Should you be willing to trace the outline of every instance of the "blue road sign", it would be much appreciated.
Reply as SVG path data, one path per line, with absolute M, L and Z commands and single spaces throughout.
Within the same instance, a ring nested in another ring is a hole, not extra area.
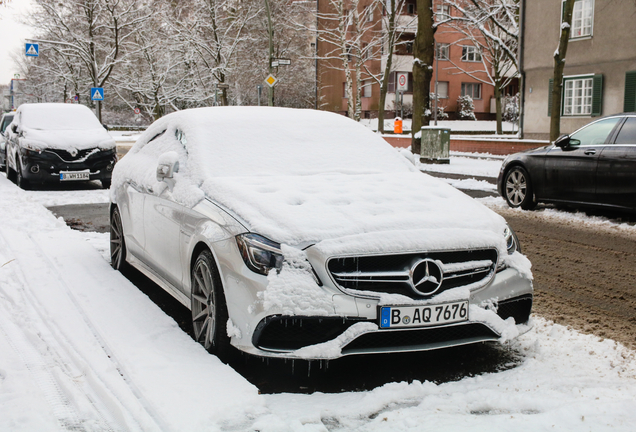
M 102 88 L 91 88 L 91 100 L 96 101 L 103 101 L 104 99 L 104 89 Z
M 39 56 L 39 44 L 35 43 L 26 43 L 25 48 L 25 52 L 26 56 L 37 57 Z

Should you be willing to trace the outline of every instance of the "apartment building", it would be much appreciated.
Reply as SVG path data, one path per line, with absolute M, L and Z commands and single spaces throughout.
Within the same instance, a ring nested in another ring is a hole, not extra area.
M 483 72 L 485 67 L 480 50 L 460 32 L 449 25 L 441 23 L 436 32 L 436 62 L 430 90 L 434 91 L 436 77 L 438 86 L 439 106 L 454 119 L 457 108 L 458 96 L 469 95 L 473 98 L 477 119 L 494 119 L 495 114 L 494 97 L 494 87 L 488 83 L 488 74 Z M 413 44 L 417 27 L 416 0 L 406 0 L 399 14 L 397 22 L 399 37 L 392 61 L 392 71 L 389 78 L 385 109 L 389 117 L 395 115 L 396 101 L 402 100 L 407 112 L 412 103 L 413 86 L 412 82 Z M 345 92 L 345 74 L 341 61 L 327 60 L 328 53 L 333 51 L 333 45 L 319 39 L 317 68 L 319 103 L 321 109 L 347 114 L 347 96 Z M 387 58 L 382 54 L 387 51 L 387 46 L 377 46 L 367 52 L 362 73 L 362 93 L 361 102 L 363 118 L 376 118 L 379 105 L 380 85 L 377 78 L 384 72 Z M 382 30 L 386 23 L 386 11 L 379 8 L 373 9 L 371 0 L 362 0 L 359 5 L 360 15 L 367 24 L 368 33 L 362 37 L 372 44 L 373 35 Z M 443 21 L 458 13 L 440 0 L 434 2 L 436 20 Z M 396 77 L 404 73 L 408 76 L 407 89 L 403 94 L 396 94 Z M 319 12 L 323 14 L 333 12 L 332 5 L 326 1 L 320 1 Z M 505 90 L 506 94 L 515 94 L 518 90 L 517 79 Z M 352 40 L 357 36 L 350 33 L 346 36 Z M 319 28 L 324 25 L 319 17 Z
M 571 133 L 596 117 L 626 111 L 636 111 L 636 46 L 633 42 L 636 32 L 633 22 L 636 11 L 636 3 L 632 1 L 598 0 L 576 0 L 564 70 L 563 93 L 561 108 L 561 133 Z M 522 28 L 521 69 L 524 79 L 522 125 L 524 138 L 548 139 L 550 127 L 551 93 L 554 63 L 553 55 L 559 41 L 563 2 L 559 0 L 524 0 L 522 4 Z

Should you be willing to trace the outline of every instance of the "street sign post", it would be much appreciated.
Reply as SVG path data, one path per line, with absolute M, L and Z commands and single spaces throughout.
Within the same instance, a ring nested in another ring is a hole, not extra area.
M 104 99 L 104 89 L 99 87 L 93 87 L 95 88 L 91 88 L 91 100 L 96 101 L 103 101 Z
M 397 73 L 397 91 L 400 91 L 404 92 L 408 90 L 408 74 L 406 73 Z
M 274 87 L 278 80 L 278 79 L 271 74 L 265 79 L 265 81 L 271 89 L 272 88 Z
M 38 57 L 39 55 L 39 44 L 35 43 L 26 43 L 25 46 L 25 52 L 26 56 L 31 57 Z
M 291 60 L 289 59 L 285 59 L 281 58 L 279 59 L 275 59 L 279 66 L 287 65 L 291 65 Z

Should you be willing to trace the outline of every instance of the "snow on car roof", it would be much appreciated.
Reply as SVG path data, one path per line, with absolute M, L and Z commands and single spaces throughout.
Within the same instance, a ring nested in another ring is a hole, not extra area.
M 36 104 L 24 104 L 19 107 L 20 117 L 20 123 L 22 127 L 39 130 L 87 130 L 100 128 L 103 129 L 97 118 L 89 108 L 83 105 L 75 104 L 51 103 L 38 103 Z
M 374 250 L 430 247 L 435 248 L 493 246 L 505 254 L 503 235 L 505 221 L 498 215 L 445 183 L 419 172 L 409 161 L 377 135 L 358 123 L 340 115 L 323 111 L 262 107 L 215 107 L 182 111 L 168 115 L 151 126 L 116 167 L 113 176 L 113 191 L 128 179 L 157 191 L 155 174 L 160 154 L 174 150 L 179 157 L 179 172 L 175 175 L 176 185 L 172 193 L 175 200 L 191 208 L 206 196 L 230 210 L 251 230 L 278 242 L 295 245 L 349 236 L 348 247 L 355 243 L 363 251 L 376 235 Z M 394 236 L 376 236 L 392 231 Z M 341 245 L 333 243 L 334 252 Z

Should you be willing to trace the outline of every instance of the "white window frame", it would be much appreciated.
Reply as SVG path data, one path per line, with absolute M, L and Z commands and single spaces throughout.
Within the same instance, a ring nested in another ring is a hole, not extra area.
M 482 98 L 482 87 L 481 83 L 471 82 L 462 82 L 461 85 L 461 96 L 466 96 L 466 95 L 470 96 L 474 100 L 481 100 Z M 479 88 L 479 97 L 474 96 L 476 87 L 478 90 Z M 470 95 L 465 91 L 470 85 L 471 91 Z
M 438 99 L 448 99 L 449 97 L 449 82 L 447 81 L 438 81 L 437 84 L 437 93 Z M 444 85 L 445 89 L 445 95 L 440 91 Z
M 436 7 L 435 20 L 438 21 L 442 21 L 450 18 L 451 14 L 450 13 L 450 6 L 448 5 L 442 4 L 438 4 Z
M 593 100 L 593 83 L 594 75 L 579 75 L 563 77 L 563 103 L 562 116 L 566 117 L 583 116 L 591 116 Z
M 437 43 L 436 46 L 437 50 L 436 55 L 436 59 L 442 61 L 449 60 L 450 56 L 450 44 L 448 43 Z M 443 57 L 442 54 L 443 51 L 445 54 Z
M 462 46 L 462 55 L 461 60 L 464 62 L 481 62 L 482 58 L 481 53 L 477 47 L 470 45 Z
M 574 6 L 570 34 L 570 40 L 587 39 L 593 36 L 595 0 L 576 0 Z M 563 15 L 564 1 L 562 1 L 561 16 Z M 589 18 L 589 25 L 585 25 L 585 19 Z M 581 34 L 577 34 L 578 31 Z

